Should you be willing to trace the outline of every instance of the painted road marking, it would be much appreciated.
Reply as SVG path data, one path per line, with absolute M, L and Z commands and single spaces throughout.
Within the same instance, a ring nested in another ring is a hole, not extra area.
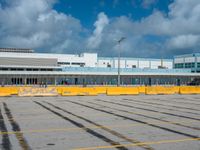
M 181 142 L 192 141 L 196 141 L 200 140 L 200 138 L 184 138 L 186 139 L 171 140 L 166 140 L 156 141 L 144 142 L 136 144 L 125 144 L 110 146 L 98 146 L 94 147 L 78 148 L 72 150 L 91 150 L 102 149 L 115 148 L 123 146 L 126 147 L 131 147 L 143 145 L 154 145 L 161 144 L 176 143 Z
M 25 133 L 39 133 L 54 132 L 69 131 L 80 131 L 81 129 L 76 127 L 73 127 L 69 128 L 56 128 L 42 129 L 26 130 L 23 131 L 22 129 L 20 132 L 9 131 L 11 132 L 0 132 L 0 135 L 7 134 Z M 137 126 L 147 126 L 149 125 L 138 123 L 133 123 L 133 124 L 117 125 L 105 125 L 105 127 L 110 128 L 123 128 L 121 129 Z M 150 124 L 152 123 L 157 125 L 164 124 L 170 124 L 167 122 L 153 121 L 155 122 L 149 122 Z M 99 129 L 102 127 L 98 126 L 90 125 L 92 126 L 85 126 L 88 128 L 95 129 Z M 195 121 L 190 121 L 193 122 L 197 122 Z M 188 121 L 187 123 L 189 123 Z

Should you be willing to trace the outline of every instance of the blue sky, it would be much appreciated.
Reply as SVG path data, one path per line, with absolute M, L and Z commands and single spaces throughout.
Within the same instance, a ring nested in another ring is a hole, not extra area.
M 200 0 L 33 0 L 0 0 L 0 43 L 1 47 L 13 47 L 32 48 L 38 52 L 57 53 L 70 53 L 97 52 L 101 56 L 117 56 L 118 50 L 121 49 L 123 57 L 139 57 L 170 58 L 174 55 L 199 52 L 200 48 Z M 123 36 L 127 38 L 119 47 L 116 41 Z
M 143 0 L 60 0 L 54 5 L 54 9 L 55 9 L 60 12 L 67 13 L 65 14 L 70 14 L 75 17 L 79 19 L 83 25 L 83 26 L 93 28 L 93 23 L 94 23 L 99 12 L 103 12 L 109 16 L 107 17 L 127 16 L 134 20 L 139 20 L 150 15 L 155 9 L 157 9 L 163 12 L 168 12 L 168 5 L 174 1 L 172 0 L 147 0 L 150 2 L 146 4 L 145 5 Z

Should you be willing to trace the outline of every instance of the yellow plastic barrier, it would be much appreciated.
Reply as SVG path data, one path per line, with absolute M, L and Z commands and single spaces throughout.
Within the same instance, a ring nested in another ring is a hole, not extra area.
M 11 96 L 12 92 L 11 94 L 11 91 L 9 87 L 0 87 L 0 96 L 2 97 L 7 96 Z
M 177 92 L 177 88 L 172 87 L 168 86 L 170 87 L 166 86 L 154 86 L 150 87 L 147 87 L 146 90 L 145 94 L 150 95 L 154 95 L 161 94 L 166 95 L 171 94 L 175 94 Z
M 141 93 L 145 94 L 146 88 L 145 86 L 140 86 L 138 87 L 139 93 Z
M 50 87 L 45 88 L 29 87 L 22 87 L 19 89 L 18 96 L 57 96 L 58 94 L 56 88 Z
M 146 95 L 156 95 L 157 93 L 156 88 L 154 87 L 146 87 L 145 92 Z
M 17 95 L 18 93 L 19 87 L 9 87 L 10 94 L 13 95 Z
M 164 94 L 162 95 L 175 94 L 176 93 L 174 88 L 169 86 L 170 87 L 166 86 L 165 87 L 163 86 L 157 86 L 156 88 L 157 94 Z
M 177 94 L 181 93 L 180 92 L 180 87 L 178 86 L 173 86 L 174 92 Z
M 91 96 L 98 95 L 98 94 L 95 88 L 91 87 L 66 87 L 68 88 L 63 88 L 62 95 L 63 96 L 82 96 L 86 95 Z
M 198 86 L 181 86 L 180 89 L 180 94 L 200 94 L 200 87 Z
M 110 96 L 115 95 L 138 95 L 139 93 L 138 87 L 108 87 L 107 89 L 107 93 L 106 94 Z
M 106 94 L 107 89 L 108 88 L 104 86 L 100 87 L 102 86 L 98 87 L 94 87 L 97 93 L 100 94 Z

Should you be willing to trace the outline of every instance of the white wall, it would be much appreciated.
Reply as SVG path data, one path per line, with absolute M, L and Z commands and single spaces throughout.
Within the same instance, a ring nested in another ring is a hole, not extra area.
M 85 63 L 85 67 L 107 67 L 107 63 L 111 65 L 111 67 L 118 68 L 118 58 L 105 57 L 105 58 L 102 57 L 98 58 L 97 53 L 83 53 L 79 56 L 80 55 L 64 54 L 58 54 L 38 53 L 11 53 L 1 52 L 0 55 L 0 57 L 8 57 L 27 58 L 55 58 L 59 61 L 57 62 L 68 62 L 71 64 L 69 65 L 62 65 L 60 66 L 65 66 L 80 67 L 80 65 L 73 65 L 70 63 Z M 120 65 L 121 68 L 132 68 L 133 64 L 134 66 L 135 64 L 136 68 L 148 68 L 157 69 L 159 65 L 160 67 L 161 65 L 161 59 L 148 59 L 132 58 L 134 59 L 128 58 L 121 58 Z M 163 59 L 163 66 L 169 68 L 169 69 L 173 68 L 173 63 L 167 60 Z M 182 62 L 183 60 L 183 58 L 177 58 L 176 57 L 175 62 Z M 193 60 L 193 57 L 191 57 L 186 59 L 189 61 Z M 200 63 L 200 56 L 198 59 Z
M 195 57 L 185 57 L 185 61 L 186 63 L 189 62 L 195 62 Z
M 197 62 L 200 62 L 200 57 L 197 57 Z
M 138 67 L 138 60 L 127 60 L 126 63 L 126 68 L 132 68 L 133 65 L 137 67 L 136 68 Z
M 85 53 L 81 54 L 81 58 L 82 56 L 85 63 L 85 67 L 96 67 L 97 65 L 97 53 Z
M 175 58 L 174 61 L 174 63 L 184 63 L 184 58 Z
M 150 61 L 145 61 L 141 60 L 143 61 L 139 61 L 139 68 L 150 68 Z

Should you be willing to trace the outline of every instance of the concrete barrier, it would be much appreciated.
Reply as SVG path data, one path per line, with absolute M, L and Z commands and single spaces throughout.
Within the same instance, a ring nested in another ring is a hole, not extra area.
M 138 87 L 108 87 L 107 89 L 107 93 L 106 94 L 110 96 L 115 95 L 138 95 L 139 93 Z

